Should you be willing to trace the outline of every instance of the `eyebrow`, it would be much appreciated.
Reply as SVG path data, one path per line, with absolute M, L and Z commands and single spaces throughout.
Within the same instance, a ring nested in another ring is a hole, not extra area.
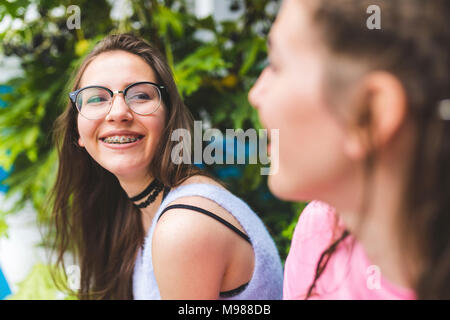
M 96 84 L 89 84 L 84 86 L 80 86 L 80 88 L 83 88 L 91 86 L 96 86 L 108 88 L 111 90 L 113 90 L 110 87 L 104 84 L 94 83 Z M 158 82 L 147 80 L 141 80 L 137 81 L 128 82 L 124 85 L 123 89 L 129 86 L 130 85 L 135 83 L 144 81 L 157 83 Z

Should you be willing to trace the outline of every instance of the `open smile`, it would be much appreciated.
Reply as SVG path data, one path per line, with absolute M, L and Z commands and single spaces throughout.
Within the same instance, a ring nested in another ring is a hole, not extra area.
M 136 139 L 121 139 L 123 140 L 119 139 L 116 141 L 116 139 L 107 139 L 105 142 L 104 139 L 99 139 L 102 145 L 109 149 L 120 150 L 131 148 L 139 145 L 142 143 L 144 136 L 143 136 Z
M 111 149 L 123 149 L 135 146 L 142 142 L 145 136 L 139 132 L 124 130 L 115 130 L 107 132 L 99 137 L 99 141 L 105 146 Z
M 120 135 L 116 135 L 114 136 L 110 136 L 105 138 L 101 138 L 100 140 L 107 144 L 128 144 L 136 142 L 142 139 L 143 137 L 142 135 L 134 136 L 124 135 L 118 136 Z

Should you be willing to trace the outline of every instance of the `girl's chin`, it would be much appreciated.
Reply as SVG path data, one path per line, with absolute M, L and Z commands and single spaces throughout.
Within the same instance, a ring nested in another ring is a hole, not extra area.
M 304 201 L 303 197 L 299 194 L 300 192 L 294 182 L 293 184 L 292 176 L 288 177 L 284 177 L 281 172 L 277 173 L 269 176 L 268 181 L 268 185 L 269 189 L 273 195 L 282 200 L 287 201 Z
M 280 199 L 287 200 L 286 197 L 288 196 L 289 182 L 284 179 L 281 177 L 279 172 L 277 173 L 269 176 L 268 181 L 268 186 L 273 195 Z
M 139 179 L 146 176 L 148 173 L 148 165 L 144 166 L 131 166 L 131 167 L 128 165 L 124 166 L 120 165 L 105 165 L 104 168 L 113 174 L 120 180 L 128 180 Z

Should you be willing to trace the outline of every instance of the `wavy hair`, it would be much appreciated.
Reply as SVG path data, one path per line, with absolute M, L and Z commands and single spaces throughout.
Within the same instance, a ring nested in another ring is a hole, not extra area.
M 410 171 L 407 177 L 405 194 L 400 214 L 402 226 L 398 236 L 404 252 L 418 256 L 423 263 L 418 278 L 412 280 L 414 289 L 419 299 L 450 299 L 450 126 L 450 122 L 438 118 L 438 105 L 441 100 L 450 98 L 449 57 L 450 30 L 447 25 L 450 14 L 450 2 L 446 0 L 421 1 L 417 0 L 319 0 L 313 10 L 313 22 L 318 28 L 321 36 L 332 55 L 349 58 L 353 61 L 366 64 L 367 70 L 383 70 L 392 74 L 402 82 L 407 96 L 408 108 L 407 117 L 415 127 L 416 137 Z M 342 241 L 350 234 L 345 230 L 322 254 L 317 264 L 315 276 L 306 296 L 306 300 L 313 294 L 317 281 L 323 273 L 330 258 Z M 381 10 L 381 30 L 370 30 L 366 27 L 367 9 L 372 5 L 378 5 Z M 372 149 L 367 160 L 366 170 L 367 180 L 370 181 L 371 171 L 376 160 L 376 152 Z M 370 134 L 371 121 L 370 114 L 365 114 L 362 122 Z M 331 64 L 328 71 L 332 74 L 337 72 L 336 67 Z M 325 90 L 333 97 L 332 85 Z
M 131 202 L 116 177 L 93 160 L 86 150 L 78 146 L 77 111 L 70 102 L 55 123 L 54 137 L 59 157 L 59 164 L 56 181 L 51 194 L 54 237 L 52 241 L 53 252 L 57 253 L 56 265 L 65 270 L 64 254 L 71 253 L 81 270 L 80 290 L 76 293 L 80 299 L 132 299 L 132 277 L 136 256 L 139 248 L 143 243 L 145 234 L 139 209 Z M 86 57 L 76 72 L 73 81 L 72 91 L 78 89 L 81 78 L 89 63 L 106 51 L 121 50 L 140 56 L 153 69 L 158 82 L 168 90 L 162 99 L 166 108 L 166 124 L 153 158 L 149 167 L 152 176 L 160 181 L 166 186 L 175 187 L 191 176 L 198 174 L 210 176 L 193 165 L 181 163 L 177 164 L 171 161 L 171 151 L 177 142 L 171 140 L 171 133 L 176 129 L 182 128 L 192 131 L 193 118 L 179 95 L 170 69 L 160 52 L 144 40 L 131 34 L 118 34 L 104 37 Z M 58 286 L 67 289 L 61 282 L 54 276 Z

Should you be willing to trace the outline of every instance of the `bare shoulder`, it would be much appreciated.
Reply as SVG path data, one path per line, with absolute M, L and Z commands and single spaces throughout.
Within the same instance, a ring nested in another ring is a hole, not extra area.
M 213 252 L 223 251 L 227 242 L 225 237 L 221 236 L 219 228 L 215 225 L 211 219 L 199 213 L 193 212 L 189 210 L 181 208 L 177 208 L 168 210 L 157 223 L 153 236 L 152 246 L 152 250 L 165 254 L 171 253 L 177 256 L 180 254 L 186 258 L 191 257 L 197 259 L 201 258 L 206 253 L 213 254 Z
M 156 278 L 162 297 L 171 298 L 217 298 L 219 289 L 226 291 L 249 281 L 253 270 L 254 257 L 251 245 L 235 232 L 209 215 L 196 211 L 193 207 L 206 210 L 233 225 L 242 232 L 246 233 L 244 229 L 232 214 L 213 200 L 200 196 L 187 196 L 176 199 L 167 205 L 184 204 L 192 207 L 184 207 L 169 208 L 160 218 L 156 225 L 152 239 L 152 260 Z M 210 178 L 202 176 L 194 176 L 184 181 L 183 185 L 199 183 L 204 184 L 209 184 L 223 188 L 220 184 Z
M 225 228 L 214 220 L 204 214 L 183 208 L 172 208 L 165 212 L 156 225 L 152 240 L 152 261 L 155 275 L 162 299 L 217 299 L 224 275 L 232 255 L 233 251 L 230 241 L 230 236 Z M 186 197 L 173 202 L 169 205 L 179 203 L 188 204 L 205 208 L 209 208 L 205 203 L 208 199 L 197 197 Z
M 226 243 L 229 243 L 229 233 L 223 231 L 223 226 L 215 220 L 206 215 L 187 208 L 169 208 L 160 218 L 156 225 L 153 237 L 153 247 L 160 246 L 178 246 L 183 248 L 192 252 L 197 249 L 204 252 L 205 245 L 214 246 L 216 249 L 223 250 Z M 186 196 L 174 200 L 167 205 L 167 207 L 178 204 L 188 205 L 209 211 L 227 220 L 231 219 L 232 215 L 219 205 L 213 201 L 204 197 L 198 196 Z M 196 175 L 185 180 L 180 186 L 184 186 L 192 184 L 208 184 L 225 189 L 222 185 L 213 179 L 206 176 Z
M 220 205 L 213 200 L 200 196 L 184 196 L 176 199 L 169 203 L 166 208 L 175 205 L 180 204 L 189 206 L 192 208 L 169 208 L 160 218 L 156 225 L 153 237 L 153 248 L 158 247 L 177 246 L 182 248 L 191 252 L 198 250 L 204 252 L 207 246 L 210 252 L 215 250 L 224 251 L 231 250 L 236 243 L 243 240 L 237 234 L 212 217 L 201 212 L 196 211 L 193 207 L 203 209 L 224 220 L 231 224 L 244 233 L 246 233 L 244 229 L 233 215 Z M 189 178 L 181 185 L 186 185 L 199 183 L 204 184 L 210 184 L 225 189 L 221 184 L 208 177 L 198 175 Z
M 202 213 L 188 208 L 169 208 L 160 218 L 155 228 L 153 239 L 153 247 L 158 246 L 178 246 L 190 251 L 205 250 L 205 246 L 211 247 L 212 245 L 217 250 L 225 250 L 233 236 L 221 223 Z M 232 215 L 222 207 L 213 201 L 199 196 L 190 196 L 177 199 L 168 204 L 168 207 L 172 205 L 181 204 L 199 208 L 210 212 L 233 224 L 237 223 Z
M 189 205 L 206 210 L 230 223 L 244 233 L 246 232 L 234 216 L 223 207 L 211 199 L 201 196 L 184 196 L 176 199 L 167 205 L 169 206 L 179 204 Z M 170 214 L 165 213 L 161 220 L 165 219 L 169 216 L 175 218 L 182 216 L 186 219 L 191 219 L 194 225 L 204 227 L 219 232 L 223 229 L 228 236 L 227 241 L 230 241 L 230 235 L 232 239 L 235 235 L 226 228 L 215 220 L 201 213 L 186 209 L 170 209 Z M 180 185 L 184 186 L 192 184 L 207 184 L 215 186 L 224 190 L 228 191 L 223 185 L 208 176 L 197 175 L 189 178 Z

